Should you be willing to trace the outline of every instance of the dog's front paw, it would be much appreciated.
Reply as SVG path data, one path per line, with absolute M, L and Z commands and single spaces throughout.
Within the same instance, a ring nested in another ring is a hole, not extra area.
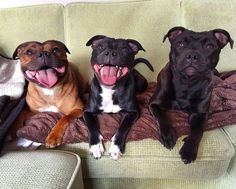
M 169 126 L 167 127 L 170 129 L 162 130 L 161 129 L 160 140 L 160 141 L 166 148 L 171 150 L 175 145 L 177 140 L 177 135 L 175 129 Z
M 114 160 L 118 160 L 122 155 L 121 151 L 118 145 L 115 145 L 113 141 L 112 141 L 111 145 L 109 149 L 109 153 L 110 157 Z
M 100 159 L 104 153 L 105 150 L 104 149 L 102 141 L 103 138 L 100 134 L 100 139 L 99 143 L 91 145 L 90 147 L 90 151 L 92 155 L 95 159 Z
M 183 140 L 184 142 L 184 143 L 179 152 L 180 155 L 182 160 L 185 164 L 189 164 L 190 163 L 195 161 L 193 160 L 196 160 L 198 148 L 198 144 L 197 146 L 192 140 L 187 137 Z
M 45 141 L 45 144 L 46 148 L 55 148 L 55 147 L 60 145 L 62 140 L 62 136 L 59 136 L 53 132 L 51 132 L 47 137 Z

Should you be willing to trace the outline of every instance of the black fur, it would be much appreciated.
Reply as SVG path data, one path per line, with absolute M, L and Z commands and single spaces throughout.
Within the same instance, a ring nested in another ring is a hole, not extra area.
M 114 144 L 118 146 L 123 153 L 127 135 L 133 123 L 139 116 L 139 109 L 136 100 L 136 92 L 142 92 L 146 89 L 147 85 L 147 80 L 136 70 L 132 68 L 138 63 L 142 62 L 148 66 L 152 70 L 154 69 L 147 60 L 142 58 L 134 59 L 135 54 L 140 50 L 144 50 L 140 43 L 134 40 L 129 40 L 109 38 L 104 36 L 99 35 L 93 37 L 87 42 L 87 46 L 92 44 L 93 51 L 91 60 L 92 68 L 95 64 L 99 65 L 103 65 L 127 67 L 129 70 L 128 74 L 117 80 L 115 84 L 112 88 L 115 92 L 113 94 L 112 99 L 114 105 L 119 105 L 123 114 L 123 119 L 115 135 Z M 92 145 L 98 144 L 100 141 L 100 129 L 98 124 L 97 115 L 103 111 L 99 109 L 101 107 L 102 99 L 100 95 L 102 91 L 101 86 L 102 84 L 97 74 L 96 73 L 92 81 L 89 99 L 86 105 L 83 117 L 89 132 L 89 144 Z
M 184 144 L 179 152 L 184 163 L 192 163 L 196 158 L 199 144 L 203 134 L 203 129 L 208 117 L 209 106 L 213 83 L 212 79 L 213 75 L 216 71 L 215 68 L 218 62 L 221 49 L 229 42 L 233 46 L 233 41 L 225 30 L 218 29 L 207 32 L 194 32 L 181 27 L 174 27 L 165 36 L 163 42 L 168 37 L 171 44 L 171 50 L 169 56 L 169 62 L 160 72 L 157 79 L 157 89 L 150 102 L 150 110 L 155 118 L 160 123 L 160 141 L 166 148 L 171 149 L 173 148 L 176 142 L 177 138 L 175 129 L 170 124 L 166 116 L 165 111 L 168 109 L 183 110 L 189 114 L 190 134 L 184 139 Z

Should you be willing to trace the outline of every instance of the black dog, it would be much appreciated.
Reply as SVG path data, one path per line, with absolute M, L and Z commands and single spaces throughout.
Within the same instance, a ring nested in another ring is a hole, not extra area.
M 92 45 L 93 53 L 92 51 L 91 63 L 95 76 L 92 81 L 89 100 L 85 108 L 83 117 L 86 125 L 88 127 L 90 148 L 93 157 L 97 159 L 101 157 L 104 152 L 102 141 L 102 137 L 99 131 L 99 126 L 97 122 L 97 114 L 102 112 L 109 113 L 114 113 L 123 112 L 124 114 L 122 122 L 120 124 L 119 128 L 112 139 L 112 143 L 109 150 L 109 153 L 112 159 L 117 160 L 122 155 L 126 138 L 132 124 L 139 116 L 139 111 L 135 96 L 137 92 L 141 92 L 145 90 L 147 86 L 147 80 L 137 71 L 132 68 L 139 62 L 145 63 L 153 72 L 153 68 L 147 60 L 142 58 L 134 59 L 139 50 L 144 50 L 140 43 L 134 40 L 128 39 L 116 39 L 104 36 L 98 35 L 91 38 L 86 45 L 88 46 Z
M 184 163 L 192 163 L 196 158 L 199 144 L 203 134 L 203 128 L 206 123 L 213 84 L 212 78 L 216 68 L 221 50 L 229 42 L 232 49 L 233 46 L 233 41 L 227 31 L 221 29 L 217 29 L 206 32 L 196 32 L 188 30 L 182 27 L 174 27 L 164 36 L 163 43 L 168 36 L 168 38 L 171 44 L 171 50 L 169 56 L 169 63 L 162 69 L 157 78 L 157 88 L 150 102 L 150 110 L 155 118 L 160 123 L 160 141 L 166 148 L 171 149 L 173 148 L 176 142 L 177 138 L 175 130 L 169 123 L 165 114 L 166 109 L 184 110 L 189 114 L 190 134 L 184 139 L 184 143 L 179 153 Z

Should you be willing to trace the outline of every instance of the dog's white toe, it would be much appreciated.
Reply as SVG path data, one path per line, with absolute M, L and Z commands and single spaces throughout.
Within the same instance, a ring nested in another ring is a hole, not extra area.
M 92 145 L 90 147 L 90 151 L 95 159 L 97 159 L 101 158 L 101 157 L 104 153 L 105 150 L 104 149 L 102 141 L 103 138 L 100 134 L 100 142 L 98 144 Z
M 112 142 L 110 148 L 109 149 L 109 153 L 110 157 L 114 160 L 118 160 L 122 155 L 122 154 L 119 147 L 118 146 L 113 143 L 115 142 Z
M 100 156 L 102 156 L 104 152 L 104 148 L 102 142 L 99 143 L 95 145 L 91 145 L 90 150 L 90 151 L 95 159 L 98 159 L 102 157 Z

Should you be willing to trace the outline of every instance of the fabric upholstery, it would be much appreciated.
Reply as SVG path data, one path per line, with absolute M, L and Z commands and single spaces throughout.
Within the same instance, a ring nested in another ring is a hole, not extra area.
M 227 30 L 230 34 L 233 40 L 236 40 L 236 19 L 235 15 L 236 9 L 236 2 L 233 0 L 222 1 L 220 0 L 206 0 L 208 1 L 202 0 L 198 1 L 194 0 L 181 0 L 181 13 L 182 17 L 181 22 L 184 27 L 194 30 L 199 31 L 209 30 L 213 29 L 220 28 Z M 220 60 L 218 64 L 217 69 L 221 71 L 226 71 L 230 70 L 235 69 L 235 65 L 231 63 L 236 61 L 236 48 L 231 50 L 228 44 L 222 51 L 220 56 Z
M 125 189 L 160 189 L 233 189 L 236 184 L 236 180 L 235 177 L 236 175 L 231 175 L 227 174 L 222 177 L 216 179 L 206 180 L 192 180 L 164 179 L 151 179 L 153 178 L 146 179 L 124 178 L 111 178 L 91 179 L 84 179 L 84 184 L 85 189 Z
M 0 36 L 0 53 L 5 55 L 9 57 L 12 57 L 14 51 L 17 46 L 21 43 L 28 41 L 44 41 L 50 39 L 54 39 L 64 41 L 64 27 L 63 6 L 61 5 L 53 4 L 51 5 L 27 6 L 28 7 L 12 8 L 0 9 L 0 21 L 1 25 Z
M 59 151 L 45 151 L 23 152 L 15 152 L 4 154 L 0 159 L 0 188 L 24 189 L 29 188 L 46 189 L 63 189 L 68 188 L 83 189 L 83 184 L 81 172 L 80 162 L 80 158 L 75 154 L 67 152 Z
M 224 175 L 228 167 L 229 162 L 234 154 L 234 148 L 227 138 L 224 132 L 220 129 L 204 132 L 203 138 L 200 144 L 197 160 L 192 164 L 186 165 L 182 162 L 178 153 L 183 143 L 182 142 L 183 136 L 179 139 L 174 149 L 170 151 L 163 147 L 160 142 L 150 139 L 146 139 L 141 141 L 129 142 L 126 145 L 126 151 L 122 158 L 117 161 L 111 160 L 107 152 L 104 157 L 97 161 L 92 157 L 90 155 L 88 143 L 82 143 L 66 145 L 57 149 L 61 149 L 74 152 L 80 156 L 82 160 L 82 164 L 83 176 L 86 178 L 158 178 L 205 179 L 215 178 Z M 109 149 L 109 141 L 105 145 L 106 151 Z
M 95 35 L 105 35 L 117 38 L 129 38 L 138 40 L 147 52 L 141 52 L 136 56 L 146 58 L 151 62 L 154 67 L 155 72 L 150 75 L 150 70 L 141 64 L 136 67 L 143 71 L 142 72 L 150 81 L 156 81 L 156 77 L 159 70 L 168 61 L 168 52 L 169 46 L 168 42 L 162 43 L 163 36 L 165 35 L 169 28 L 176 25 L 180 25 L 180 16 L 179 1 L 167 0 L 151 0 L 147 1 L 129 2 L 95 3 L 74 3 L 70 4 L 65 7 L 65 38 L 67 45 L 71 52 L 70 58 L 74 63 L 78 64 L 80 70 L 90 81 L 93 74 L 90 65 L 91 47 L 86 47 L 86 42 Z
M 120 3 L 115 0 L 113 3 L 72 3 L 64 7 L 60 5 L 46 5 L 4 9 L 0 9 L 0 21 L 1 25 L 0 36 L 0 52 L 8 56 L 12 55 L 17 45 L 25 41 L 34 40 L 44 41 L 48 39 L 54 39 L 65 41 L 71 52 L 69 59 L 76 63 L 81 71 L 89 80 L 92 76 L 90 65 L 91 48 L 85 46 L 88 39 L 97 34 L 103 34 L 113 37 L 132 38 L 138 40 L 147 51 L 141 52 L 136 56 L 147 58 L 155 68 L 155 72 L 150 74 L 149 70 L 141 65 L 136 66 L 151 81 L 156 81 L 157 74 L 168 60 L 169 42 L 162 43 L 162 38 L 170 28 L 179 25 L 198 31 L 207 30 L 219 27 L 228 30 L 234 40 L 236 35 L 235 22 L 236 2 L 232 0 L 201 0 L 197 1 L 191 0 L 150 0 L 142 1 L 132 0 L 128 2 L 124 0 Z M 182 143 L 180 138 L 175 148 L 171 151 L 166 150 L 159 142 L 146 139 L 142 141 L 127 143 L 126 153 L 122 159 L 115 162 L 110 159 L 107 153 L 101 160 L 95 161 L 89 154 L 88 143 L 69 145 L 58 148 L 78 153 L 82 158 L 82 166 L 86 180 L 86 185 L 90 184 L 89 189 L 105 189 L 154 188 L 201 189 L 206 188 L 211 189 L 230 189 L 236 185 L 235 157 L 230 161 L 235 151 L 229 138 L 235 142 L 235 130 L 230 126 L 225 129 L 227 135 L 219 129 L 205 133 L 199 149 L 199 157 L 195 163 L 188 165 L 184 165 L 179 158 L 178 151 Z M 7 181 L 14 184 L 14 188 L 22 188 L 37 178 L 35 174 L 45 175 L 52 164 L 42 163 L 37 168 L 37 172 L 30 169 L 35 164 L 31 161 L 47 160 L 53 157 L 46 152 L 43 156 L 39 154 L 33 156 L 17 153 L 7 154 L 0 158 L 1 170 L 12 169 L 11 174 L 5 176 L 2 170 L 0 174 L 0 187 L 9 188 L 11 184 L 1 185 Z M 221 71 L 235 69 L 236 52 L 227 46 L 222 52 L 218 67 Z M 59 154 L 52 158 L 53 162 L 71 165 L 76 163 L 69 158 L 64 162 Z M 25 175 L 30 176 L 27 180 L 23 178 L 19 183 L 14 183 L 15 179 Z M 211 180 L 189 180 L 192 179 L 205 179 L 219 177 L 223 177 Z M 46 175 L 55 182 L 55 175 Z M 23 162 L 30 162 L 27 166 L 21 167 Z M 60 170 L 58 173 L 64 176 L 65 170 Z M 45 184 L 40 179 L 37 183 Z M 140 179 L 140 177 L 152 177 L 150 178 Z M 184 178 L 179 180 L 169 178 Z M 109 142 L 105 146 L 108 148 Z
M 235 125 L 232 125 L 224 127 L 224 129 L 229 137 L 231 141 L 234 145 L 236 148 L 236 126 Z

